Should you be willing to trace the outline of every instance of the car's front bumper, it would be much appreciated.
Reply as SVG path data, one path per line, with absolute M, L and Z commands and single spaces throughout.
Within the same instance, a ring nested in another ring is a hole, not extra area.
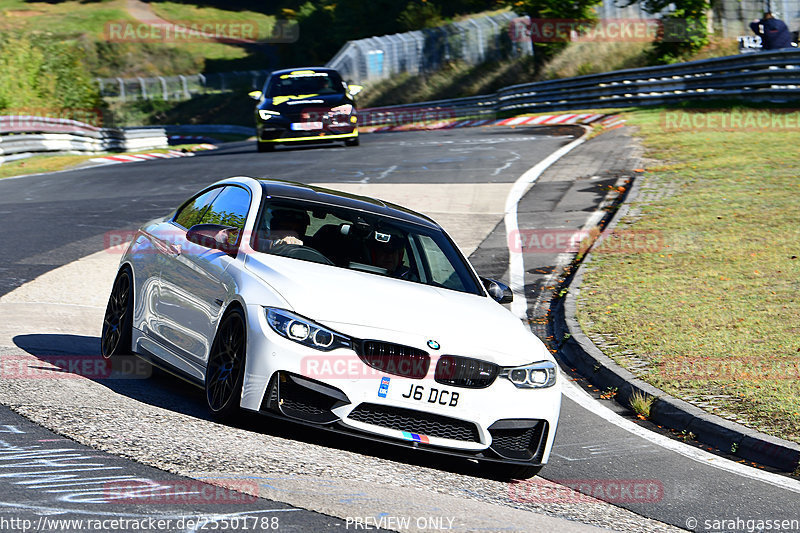
M 487 388 L 473 389 L 436 383 L 431 372 L 423 379 L 413 379 L 382 373 L 364 364 L 355 352 L 345 349 L 323 353 L 281 337 L 268 327 L 262 307 L 248 306 L 248 354 L 241 404 L 243 408 L 372 439 L 434 450 L 451 455 L 534 466 L 547 463 L 552 448 L 559 416 L 561 396 L 559 385 L 543 389 L 521 389 L 500 376 Z
M 256 119 L 257 135 L 258 142 L 265 143 L 303 143 L 326 142 L 354 138 L 358 136 L 358 129 L 356 122 L 346 123 L 331 123 L 327 120 L 322 122 L 322 127 L 308 130 L 292 129 L 298 124 L 302 124 L 301 119 L 294 121 L 290 118 L 282 116 L 275 116 L 265 121 L 259 118 Z

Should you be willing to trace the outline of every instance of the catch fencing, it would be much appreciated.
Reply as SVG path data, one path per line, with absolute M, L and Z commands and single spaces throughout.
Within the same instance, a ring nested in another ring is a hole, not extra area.
M 800 50 L 789 49 L 778 51 L 723 57 L 663 66 L 624 70 L 600 74 L 508 86 L 493 94 L 464 98 L 422 102 L 405 105 L 359 110 L 369 124 L 401 124 L 404 117 L 426 117 L 430 120 L 472 118 L 489 118 L 496 115 L 511 116 L 518 114 L 583 109 L 618 108 L 736 99 L 747 102 L 789 103 L 800 100 Z
M 515 13 L 507 12 L 496 15 L 470 18 L 464 21 L 422 30 L 349 41 L 326 65 L 339 71 L 343 77 L 356 83 L 385 79 L 399 73 L 416 74 L 438 70 L 449 61 L 459 60 L 474 66 L 488 60 L 531 54 L 530 42 L 512 41 L 510 27 L 518 17 Z
M 100 93 L 105 99 L 113 101 L 121 101 L 161 99 L 166 101 L 173 100 L 189 100 L 193 95 L 229 92 L 238 89 L 261 89 L 271 70 L 254 70 L 252 71 L 238 71 L 223 73 L 195 74 L 189 75 L 127 78 L 97 78 Z

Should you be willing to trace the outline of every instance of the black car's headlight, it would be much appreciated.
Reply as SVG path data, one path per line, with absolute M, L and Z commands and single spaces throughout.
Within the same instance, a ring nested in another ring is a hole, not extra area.
M 262 120 L 269 120 L 271 117 L 280 116 L 280 112 L 263 109 L 260 109 L 258 110 L 259 116 Z
M 557 371 L 555 363 L 545 360 L 518 367 L 511 367 L 503 368 L 499 376 L 506 378 L 519 388 L 547 388 L 555 385 Z
M 324 351 L 328 351 L 339 348 L 352 348 L 350 339 L 303 317 L 282 309 L 274 308 L 265 308 L 267 322 L 274 331 L 286 338 L 312 348 Z

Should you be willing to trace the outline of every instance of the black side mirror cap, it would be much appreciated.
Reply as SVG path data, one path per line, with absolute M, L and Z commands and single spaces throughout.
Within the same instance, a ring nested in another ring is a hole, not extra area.
M 491 297 L 500 304 L 505 304 L 513 302 L 513 294 L 510 288 L 506 285 L 496 280 L 482 277 L 480 279 L 489 295 Z

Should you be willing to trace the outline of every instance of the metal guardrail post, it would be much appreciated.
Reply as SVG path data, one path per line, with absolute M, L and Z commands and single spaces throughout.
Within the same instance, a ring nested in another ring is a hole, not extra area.
M 157 78 L 160 80 L 162 88 L 162 94 L 164 102 L 169 100 L 169 96 L 167 88 L 167 83 L 164 77 L 160 76 Z
M 124 82 L 122 78 L 119 77 L 115 79 L 117 79 L 119 84 L 120 92 L 120 97 L 122 101 L 126 101 L 126 96 Z

